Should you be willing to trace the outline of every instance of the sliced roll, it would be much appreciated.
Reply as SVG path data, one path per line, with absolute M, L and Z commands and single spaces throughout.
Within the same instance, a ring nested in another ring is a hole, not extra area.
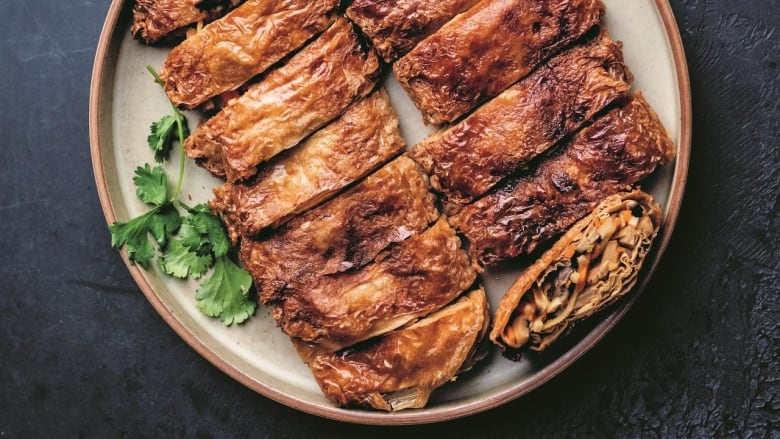
M 490 339 L 501 348 L 506 357 L 517 360 L 522 349 L 542 351 L 564 334 L 577 322 L 603 309 L 628 293 L 635 285 L 644 260 L 659 229 L 661 222 L 661 208 L 650 195 L 638 189 L 609 196 L 589 214 L 578 222 L 532 265 L 524 271 L 502 299 L 497 309 Z
M 486 353 L 481 343 L 489 327 L 489 310 L 484 289 L 479 288 L 462 297 L 454 303 L 412 324 L 362 344 L 334 353 L 316 356 L 308 365 L 325 395 L 337 406 L 361 406 L 390 411 L 424 407 L 434 390 L 455 379 L 456 375 L 469 369 Z
M 337 351 L 404 326 L 443 307 L 454 300 L 474 283 L 476 274 L 465 251 L 461 247 L 461 241 L 443 216 L 428 229 L 407 239 L 377 256 L 376 261 L 361 268 L 308 279 L 291 280 L 282 288 L 277 297 L 266 303 L 272 307 L 272 314 L 280 327 L 286 334 L 309 344 L 311 355 Z

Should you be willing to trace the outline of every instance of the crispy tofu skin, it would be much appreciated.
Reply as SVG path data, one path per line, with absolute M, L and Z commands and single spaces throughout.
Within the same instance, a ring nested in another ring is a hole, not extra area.
M 437 310 L 453 300 L 474 282 L 476 275 L 456 233 L 442 217 L 429 229 L 404 241 L 381 254 L 376 261 L 359 270 L 312 278 L 303 283 L 289 282 L 275 301 L 271 302 L 273 316 L 286 334 L 310 345 L 312 354 L 332 352 L 390 331 Z
M 649 194 L 636 190 L 610 196 L 597 206 L 594 211 L 578 222 L 532 265 L 524 271 L 502 299 L 496 312 L 495 322 L 489 338 L 499 346 L 506 357 L 517 361 L 524 348 L 541 351 L 560 338 L 577 322 L 607 307 L 628 293 L 635 285 L 643 262 L 661 225 L 661 208 Z
M 402 155 L 339 196 L 293 219 L 276 230 L 257 239 L 245 238 L 241 240 L 240 259 L 252 275 L 261 300 L 266 303 L 283 301 L 281 293 L 289 283 L 302 288 L 316 277 L 358 269 L 373 261 L 378 254 L 390 245 L 425 231 L 439 216 L 433 194 L 429 192 L 425 176 L 412 160 Z
M 423 114 L 424 122 L 432 124 L 450 122 L 474 108 L 480 103 L 502 92 L 512 84 L 529 73 L 543 61 L 582 36 L 597 23 L 605 12 L 604 4 L 599 0 L 482 0 L 464 13 L 460 14 L 422 42 L 394 64 L 393 71 L 397 79 Z
M 164 40 L 178 40 L 184 37 L 185 29 L 200 22 L 207 22 L 220 17 L 233 8 L 241 4 L 244 0 L 231 0 L 209 1 L 207 7 L 204 0 L 136 0 L 133 6 L 133 23 L 131 27 L 131 34 L 149 44 Z
M 379 61 L 374 51 L 365 47 L 350 23 L 345 18 L 337 18 L 333 25 L 281 67 L 269 73 L 263 80 L 252 86 L 243 95 L 230 101 L 225 108 L 197 128 L 184 143 L 189 158 L 197 159 L 215 148 L 221 149 L 228 181 L 246 180 L 257 172 L 257 166 L 284 150 L 294 146 L 306 137 L 343 113 L 351 104 L 370 93 L 378 81 L 380 70 Z
M 172 49 L 159 72 L 166 92 L 174 104 L 189 109 L 195 108 L 213 97 L 225 92 L 234 90 L 255 76 L 261 73 L 288 54 L 302 46 L 315 35 L 323 31 L 333 20 L 333 10 L 338 6 L 338 0 L 287 0 L 283 1 L 261 0 L 249 0 L 224 17 L 211 23 Z
M 226 183 L 214 191 L 215 197 L 211 203 L 212 210 L 222 214 L 234 241 L 238 235 L 253 236 L 268 226 L 274 227 L 330 197 L 342 189 L 403 152 L 406 145 L 400 133 L 397 119 L 386 92 L 382 89 L 351 107 L 338 119 L 305 140 L 301 145 L 280 154 L 261 166 L 257 175 L 251 183 Z
M 583 44 L 577 45 L 556 56 L 522 80 L 482 106 L 461 122 L 429 137 L 414 147 L 412 157 L 430 174 L 432 188 L 444 194 L 448 203 L 459 205 L 466 204 L 486 192 L 504 178 L 575 131 L 613 101 L 628 94 L 633 77 L 624 62 L 620 43 L 611 40 L 604 31 Z
M 360 27 L 363 32 L 371 39 L 376 49 L 386 62 L 391 63 L 408 52 L 418 43 L 438 29 L 457 14 L 464 11 L 478 0 L 442 0 L 434 2 L 427 0 L 356 0 L 346 9 L 346 15 Z
M 433 391 L 452 380 L 470 363 L 489 326 L 489 310 L 484 290 L 480 289 L 471 292 L 456 302 L 409 326 L 394 331 L 358 346 L 334 353 L 318 356 L 309 363 L 309 367 L 326 397 L 338 406 L 362 406 L 389 411 L 424 407 Z
M 675 147 L 655 113 L 639 92 L 635 92 L 627 102 L 612 110 L 578 133 L 558 151 L 531 171 L 513 178 L 494 192 L 465 207 L 449 220 L 468 238 L 470 255 L 479 265 L 488 266 L 508 258 L 531 253 L 540 245 L 559 235 L 592 210 L 603 199 L 641 180 L 653 172 L 657 165 L 672 161 Z

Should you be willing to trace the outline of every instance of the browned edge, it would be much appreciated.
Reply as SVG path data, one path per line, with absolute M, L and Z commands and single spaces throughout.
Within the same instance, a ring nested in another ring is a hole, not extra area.
M 189 345 L 212 364 L 237 381 L 270 399 L 304 412 L 334 420 L 373 425 L 408 425 L 446 421 L 486 411 L 518 398 L 537 388 L 557 375 L 588 351 L 609 332 L 628 311 L 649 283 L 669 242 L 680 211 L 689 164 L 692 129 L 692 111 L 688 70 L 684 50 L 672 9 L 667 0 L 654 0 L 663 22 L 675 62 L 679 92 L 681 120 L 677 154 L 664 223 L 652 263 L 648 266 L 638 287 L 622 306 L 606 318 L 569 351 L 539 371 L 535 375 L 488 398 L 452 407 L 434 408 L 389 414 L 384 413 L 324 407 L 290 396 L 248 376 L 220 357 L 195 337 L 157 296 L 139 268 L 128 261 L 126 253 L 122 250 L 122 257 L 136 283 L 163 320 Z M 108 225 L 117 219 L 108 191 L 100 146 L 100 121 L 103 116 L 100 110 L 100 101 L 105 85 L 102 81 L 111 40 L 117 30 L 116 26 L 125 3 L 125 0 L 112 0 L 98 43 L 91 81 L 89 105 L 89 130 L 91 157 L 99 197 Z

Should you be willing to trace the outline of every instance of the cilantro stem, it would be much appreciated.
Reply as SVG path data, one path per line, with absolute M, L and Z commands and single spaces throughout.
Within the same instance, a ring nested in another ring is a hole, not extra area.
M 182 188 L 186 159 L 184 151 L 184 146 L 185 138 L 184 134 L 183 117 L 176 105 L 169 99 L 169 102 L 173 110 L 175 116 L 180 149 L 180 154 L 178 180 L 174 191 L 170 201 L 172 203 L 177 200 Z M 151 65 L 147 65 L 146 67 L 153 77 L 156 83 L 162 87 L 164 87 L 164 83 L 159 75 Z
M 180 200 L 176 200 L 175 203 L 180 207 L 186 211 L 189 212 L 193 211 L 193 208 L 189 206 L 185 203 Z

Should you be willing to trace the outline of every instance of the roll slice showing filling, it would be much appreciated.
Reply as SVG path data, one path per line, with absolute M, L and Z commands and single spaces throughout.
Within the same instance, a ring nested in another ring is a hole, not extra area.
M 610 305 L 630 291 L 635 284 L 643 262 L 659 229 L 661 221 L 661 208 L 650 195 L 638 189 L 609 196 L 590 214 L 578 222 L 558 241 L 521 275 L 500 302 L 490 337 L 510 359 L 518 359 L 520 350 L 525 347 L 541 352 L 559 338 L 575 323 Z

